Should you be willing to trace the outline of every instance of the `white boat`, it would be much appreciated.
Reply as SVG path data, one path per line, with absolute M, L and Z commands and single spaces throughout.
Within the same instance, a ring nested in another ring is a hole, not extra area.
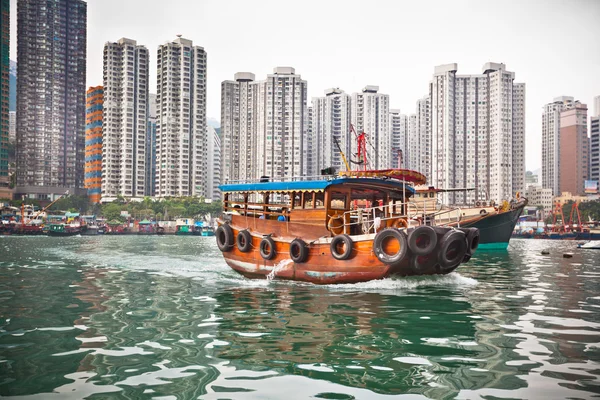
M 577 247 L 584 249 L 600 249 L 600 241 L 596 240 L 597 241 L 590 241 L 586 243 L 580 245 Z

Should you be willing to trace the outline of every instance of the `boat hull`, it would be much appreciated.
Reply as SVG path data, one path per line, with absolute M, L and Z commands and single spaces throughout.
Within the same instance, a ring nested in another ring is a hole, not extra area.
M 331 251 L 331 244 L 332 238 L 320 238 L 311 242 L 307 241 L 308 255 L 304 262 L 295 262 L 291 259 L 290 250 L 290 245 L 293 238 L 272 237 L 275 246 L 275 256 L 271 259 L 265 259 L 260 253 L 260 244 L 265 235 L 249 231 L 252 243 L 248 252 L 242 252 L 235 243 L 229 251 L 224 251 L 223 256 L 227 264 L 235 271 L 249 278 L 278 279 L 310 282 L 317 284 L 330 284 L 355 283 L 386 278 L 392 276 L 401 276 L 446 274 L 452 272 L 457 266 L 451 269 L 442 270 L 437 263 L 419 271 L 413 270 L 410 265 L 413 256 L 408 249 L 405 256 L 395 263 L 388 264 L 381 262 L 373 251 L 375 234 L 361 235 L 352 238 L 352 251 L 348 259 L 340 260 L 333 257 Z M 388 254 L 394 254 L 399 250 L 398 242 L 385 242 L 382 246 L 383 251 Z M 243 227 L 230 225 L 233 232 L 233 238 L 237 237 L 239 232 L 247 229 Z M 437 248 L 431 255 L 437 257 Z
M 81 231 L 79 230 L 75 230 L 77 231 L 68 231 L 60 232 L 52 231 L 48 231 L 48 236 L 57 237 L 62 237 L 75 236 L 81 234 Z
M 514 229 L 523 210 L 527 203 L 524 202 L 512 210 L 504 212 L 489 215 L 471 222 L 461 223 L 461 227 L 478 228 L 480 233 L 480 241 L 478 249 L 483 250 L 503 250 L 507 249 L 511 237 Z

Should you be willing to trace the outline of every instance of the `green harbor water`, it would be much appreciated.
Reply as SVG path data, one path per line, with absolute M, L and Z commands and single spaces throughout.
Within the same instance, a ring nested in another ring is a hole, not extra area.
M 512 240 L 508 251 L 481 252 L 451 275 L 403 279 L 389 279 L 358 284 L 319 286 L 303 283 L 249 280 L 228 269 L 212 237 L 163 237 L 111 236 L 63 238 L 0 236 L 0 397 L 24 399 L 304 399 L 311 398 L 334 399 L 426 398 L 437 399 L 517 398 L 538 399 L 594 398 L 600 395 L 600 250 L 577 250 L 573 241 Z M 573 258 L 562 258 L 566 251 L 574 252 Z M 540 253 L 549 248 L 551 255 Z

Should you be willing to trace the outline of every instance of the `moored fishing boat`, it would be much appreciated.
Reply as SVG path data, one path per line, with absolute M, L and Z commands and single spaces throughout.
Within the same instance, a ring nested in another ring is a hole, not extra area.
M 425 184 L 425 176 L 415 171 L 395 169 L 372 171 L 346 171 L 337 176 L 323 176 L 311 179 L 272 182 L 262 178 L 260 182 L 224 184 L 219 187 L 224 196 L 222 215 L 217 221 L 216 241 L 228 265 L 239 273 L 252 278 L 272 278 L 305 281 L 321 284 L 361 282 L 396 275 L 402 276 L 415 275 L 447 274 L 469 259 L 478 246 L 480 232 L 475 228 L 458 228 L 417 224 L 408 214 L 408 202 L 414 191 L 412 184 Z
M 480 229 L 479 249 L 506 249 L 512 236 L 515 227 L 524 209 L 528 203 L 526 198 L 520 197 L 497 205 L 494 201 L 477 201 L 472 204 L 453 207 L 455 211 L 449 212 L 447 207 L 442 206 L 437 194 L 452 191 L 462 191 L 467 189 L 451 190 L 438 189 L 431 187 L 417 189 L 416 196 L 412 203 L 414 204 L 414 217 L 425 220 L 434 220 L 436 225 L 457 226 Z

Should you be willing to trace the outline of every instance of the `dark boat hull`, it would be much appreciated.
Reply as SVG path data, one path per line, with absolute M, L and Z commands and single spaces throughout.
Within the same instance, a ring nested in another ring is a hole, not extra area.
M 70 231 L 60 232 L 52 231 L 48 231 L 48 236 L 58 237 L 62 237 L 75 236 L 81 234 L 81 231 L 79 230 L 75 230 L 77 231 Z
M 506 249 L 508 245 L 514 229 L 523 210 L 527 203 L 524 202 L 512 210 L 497 214 L 490 215 L 472 222 L 461 224 L 462 227 L 470 227 L 478 228 L 480 232 L 480 238 L 479 249 Z

